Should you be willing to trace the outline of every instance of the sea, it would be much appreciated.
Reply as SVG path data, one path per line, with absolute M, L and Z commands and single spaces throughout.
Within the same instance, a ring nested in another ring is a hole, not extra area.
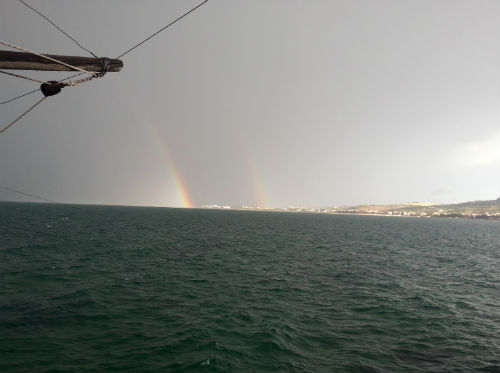
M 248 211 L 70 205 L 4 202 L 0 204 L 0 372 L 495 372 L 500 373 L 500 221 L 431 218 L 415 218 Z

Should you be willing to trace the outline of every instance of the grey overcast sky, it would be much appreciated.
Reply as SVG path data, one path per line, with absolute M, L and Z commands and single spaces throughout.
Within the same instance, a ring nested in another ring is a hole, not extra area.
M 76 87 L 66 87 L 60 95 L 50 98 L 0 137 L 0 185 L 62 202 L 166 206 L 199 206 L 209 203 L 268 207 L 293 206 L 336 206 L 365 203 L 394 203 L 416 201 L 446 203 L 499 198 L 500 194 L 500 0 L 209 0 L 205 6 L 123 58 L 124 70 Z M 89 49 L 102 56 L 115 57 L 198 3 L 190 0 L 86 0 L 27 0 Z M 0 1 L 0 39 L 43 53 L 85 55 L 74 43 L 17 0 Z M 0 74 L 0 102 L 37 87 L 34 83 Z M 42 96 L 40 92 L 0 107 L 0 123 L 2 127 Z M 44 80 L 65 78 L 68 73 L 24 72 Z M 0 200 L 30 200 L 5 190 L 0 190 Z

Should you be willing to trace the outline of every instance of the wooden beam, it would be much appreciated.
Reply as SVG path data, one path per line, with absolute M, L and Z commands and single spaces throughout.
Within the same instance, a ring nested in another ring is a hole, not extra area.
M 0 50 L 0 69 L 13 70 L 32 70 L 55 71 L 74 71 L 68 67 L 29 53 L 22 52 L 8 51 Z M 47 56 L 76 67 L 92 72 L 103 72 L 103 67 L 99 59 L 91 57 L 68 56 L 52 55 L 47 54 Z M 110 59 L 109 72 L 117 72 L 121 70 L 123 66 L 123 61 L 118 59 Z

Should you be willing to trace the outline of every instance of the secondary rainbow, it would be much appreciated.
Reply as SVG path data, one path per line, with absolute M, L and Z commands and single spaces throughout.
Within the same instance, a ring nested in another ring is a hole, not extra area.
M 256 202 L 256 207 L 266 209 L 270 207 L 269 197 L 265 187 L 262 175 L 256 163 L 251 156 L 247 155 L 247 167 L 251 179 L 252 187 L 252 192 L 254 199 L 255 204 Z

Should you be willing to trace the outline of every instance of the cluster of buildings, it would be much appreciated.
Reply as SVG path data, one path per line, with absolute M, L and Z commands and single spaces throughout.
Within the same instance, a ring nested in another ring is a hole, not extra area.
M 413 205 L 405 205 L 394 208 L 387 206 L 381 206 L 363 207 L 363 206 L 344 208 L 335 207 L 319 208 L 313 208 L 290 206 L 283 208 L 265 208 L 246 205 L 237 208 L 233 208 L 228 205 L 208 204 L 202 206 L 203 208 L 214 209 L 228 209 L 243 210 L 289 212 L 304 213 L 344 214 L 370 215 L 408 217 L 418 217 L 422 218 L 439 217 L 460 218 L 483 219 L 500 219 L 500 212 L 494 212 L 453 208 L 441 208 L 441 206 L 433 206 L 429 204 Z
M 227 205 L 226 205 L 208 204 L 207 205 L 203 205 L 201 206 L 202 208 L 211 209 L 231 209 L 231 206 Z

